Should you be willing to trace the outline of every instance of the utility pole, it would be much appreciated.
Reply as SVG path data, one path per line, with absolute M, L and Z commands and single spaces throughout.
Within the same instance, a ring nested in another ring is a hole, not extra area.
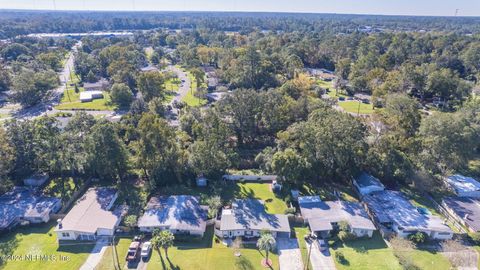
M 313 243 L 314 242 L 310 243 L 309 249 L 307 257 L 307 259 L 304 269 L 307 270 L 309 269 L 309 265 L 310 261 L 311 252 L 313 244 Z M 306 241 L 308 240 L 303 239 Z

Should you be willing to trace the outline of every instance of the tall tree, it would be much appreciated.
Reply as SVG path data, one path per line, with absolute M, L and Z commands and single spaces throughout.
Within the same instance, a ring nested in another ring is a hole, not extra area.
M 267 232 L 263 232 L 260 237 L 257 241 L 257 247 L 261 250 L 265 251 L 266 255 L 265 257 L 267 266 L 270 262 L 269 261 L 269 252 L 274 250 L 276 247 L 276 241 L 272 234 Z
M 164 78 L 162 74 L 158 72 L 144 72 L 139 75 L 137 79 L 137 86 L 139 91 L 142 95 L 144 100 L 148 102 L 155 97 L 164 98 L 165 94 L 164 82 Z

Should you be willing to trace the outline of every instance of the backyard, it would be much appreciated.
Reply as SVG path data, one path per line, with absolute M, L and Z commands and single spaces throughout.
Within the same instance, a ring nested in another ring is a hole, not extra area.
M 168 259 L 162 249 L 161 256 L 154 250 L 148 265 L 148 269 L 193 269 L 198 270 L 221 269 L 234 269 L 243 270 L 266 269 L 261 265 L 261 261 L 264 257 L 264 253 L 255 248 L 253 244 L 249 245 L 240 249 L 241 256 L 237 257 L 234 254 L 234 250 L 214 241 L 213 230 L 213 226 L 208 227 L 204 237 L 200 240 L 192 240 L 188 242 L 180 242 L 176 241 L 173 247 L 168 250 Z M 269 257 L 273 263 L 273 269 L 278 269 L 278 255 L 270 253 Z
M 19 227 L 13 232 L 8 233 L 0 237 L 0 254 L 5 255 L 11 255 L 18 256 L 16 260 L 7 260 L 4 264 L 0 266 L 1 270 L 15 270 L 19 269 L 24 270 L 33 269 L 31 270 L 44 269 L 54 270 L 59 269 L 78 269 L 85 261 L 93 247 L 91 244 L 77 244 L 59 247 L 54 231 L 55 225 L 54 221 L 49 223 L 35 226 Z M 39 257 L 35 260 L 26 258 L 25 255 L 39 255 L 47 257 Z
M 83 87 L 78 86 L 78 92 L 75 91 L 75 86 L 72 86 L 72 84 L 77 84 L 80 82 L 80 78 L 73 72 L 71 72 L 70 79 L 67 83 L 67 86 L 64 92 L 60 104 L 54 108 L 60 110 L 96 110 L 114 110 L 115 108 L 112 103 L 110 96 L 108 92 L 103 91 L 104 98 L 100 99 L 96 99 L 90 102 L 80 102 L 80 92 L 84 91 Z

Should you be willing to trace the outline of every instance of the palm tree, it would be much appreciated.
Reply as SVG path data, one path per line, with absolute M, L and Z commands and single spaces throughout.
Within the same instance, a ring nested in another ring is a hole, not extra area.
M 276 246 L 276 241 L 274 237 L 273 237 L 271 233 L 265 232 L 267 233 L 262 233 L 260 237 L 257 242 L 257 246 L 260 250 L 264 250 L 266 253 L 266 264 L 269 265 L 269 252 L 273 250 Z
M 154 230 L 152 240 L 151 240 L 153 248 L 160 254 L 159 249 L 162 248 L 165 250 L 165 254 L 168 259 L 168 250 L 172 245 L 173 247 L 174 236 L 171 232 L 166 230 L 162 231 L 158 230 Z

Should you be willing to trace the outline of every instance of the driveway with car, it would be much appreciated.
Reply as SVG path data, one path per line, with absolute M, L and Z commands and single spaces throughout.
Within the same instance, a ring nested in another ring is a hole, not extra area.
M 310 249 L 310 245 L 313 244 L 311 248 L 310 261 L 313 269 L 316 270 L 336 270 L 335 264 L 331 255 L 329 251 L 328 247 L 323 251 L 320 250 L 320 247 L 318 243 L 318 240 L 313 240 L 309 241 L 306 241 L 308 251 Z

